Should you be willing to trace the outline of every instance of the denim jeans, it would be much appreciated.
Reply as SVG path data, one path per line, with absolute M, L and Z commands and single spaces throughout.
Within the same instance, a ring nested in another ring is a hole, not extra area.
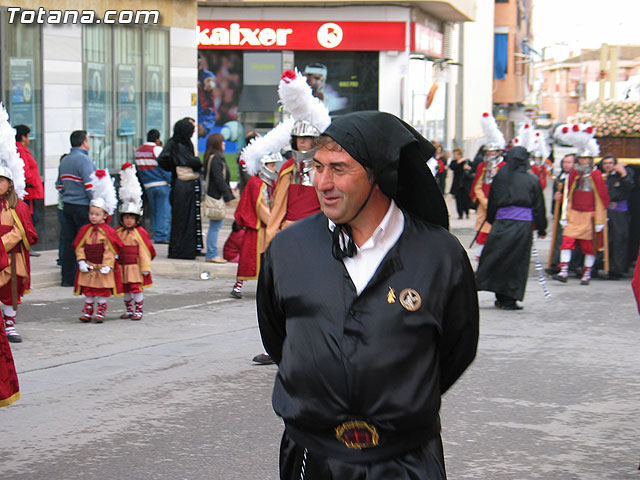
M 75 252 L 72 244 L 80 228 L 89 222 L 89 205 L 82 205 L 65 203 L 63 206 L 63 212 L 65 219 L 61 233 L 64 242 L 62 256 L 62 283 L 69 285 L 73 285 L 75 278 L 77 265 Z
M 223 224 L 224 220 L 209 220 L 209 229 L 207 234 L 206 247 L 206 252 L 205 259 L 212 259 L 218 256 L 218 250 L 217 246 L 218 236 L 219 231 Z
M 154 242 L 164 241 L 168 242 L 170 238 L 171 212 L 171 207 L 169 198 L 170 192 L 170 187 L 167 185 L 163 186 L 159 186 L 146 189 L 147 196 L 152 212 L 152 218 L 153 236 Z

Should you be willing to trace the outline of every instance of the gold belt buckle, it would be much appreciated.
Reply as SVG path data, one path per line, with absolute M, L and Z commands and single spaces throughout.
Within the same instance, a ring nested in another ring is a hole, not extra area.
M 345 444 L 348 448 L 357 449 L 362 449 L 377 446 L 379 442 L 379 435 L 375 427 L 363 421 L 349 421 L 335 427 L 336 437 L 339 441 Z

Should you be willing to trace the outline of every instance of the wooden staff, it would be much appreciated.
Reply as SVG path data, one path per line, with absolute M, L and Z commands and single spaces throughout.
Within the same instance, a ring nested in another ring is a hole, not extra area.
M 548 268 L 552 267 L 556 241 L 557 237 L 559 222 L 560 221 L 559 217 L 560 211 L 561 201 L 555 201 L 554 210 L 553 225 L 550 248 L 548 262 Z
M 12 305 L 13 309 L 17 311 L 18 301 L 18 289 L 17 280 L 16 261 L 16 257 L 14 252 L 10 252 L 11 262 L 10 268 L 11 274 L 11 283 Z

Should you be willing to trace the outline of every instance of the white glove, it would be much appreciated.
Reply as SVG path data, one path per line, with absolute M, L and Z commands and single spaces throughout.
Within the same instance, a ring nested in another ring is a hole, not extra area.
M 595 228 L 596 233 L 598 233 L 602 232 L 604 228 L 604 224 L 597 224 L 596 223 Z
M 151 273 L 148 271 L 143 271 L 142 274 L 143 276 L 147 276 Z
M 90 271 L 90 268 L 88 264 L 85 260 L 80 260 L 78 263 L 78 267 L 80 272 L 86 273 Z
M 108 266 L 104 265 L 106 266 L 101 267 L 99 271 L 103 274 L 107 274 L 111 272 L 112 270 L 113 269 L 109 266 Z
M 559 225 L 564 229 L 568 225 L 568 221 L 566 219 L 562 219 L 559 221 Z

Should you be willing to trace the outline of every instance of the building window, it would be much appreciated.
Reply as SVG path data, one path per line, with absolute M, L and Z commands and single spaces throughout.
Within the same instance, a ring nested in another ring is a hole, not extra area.
M 107 26 L 93 26 L 83 28 L 83 75 L 84 127 L 88 133 L 90 140 L 90 156 L 98 168 L 111 168 L 113 164 L 113 90 L 112 86 L 113 78 L 112 66 L 113 62 L 112 47 L 112 29 Z
M 508 60 L 508 34 L 502 33 L 496 33 L 494 36 L 494 79 L 505 79 L 506 77 Z
M 8 112 L 10 125 L 14 126 L 22 124 L 27 125 L 30 129 L 30 138 L 29 149 L 35 158 L 41 173 L 43 164 L 42 103 L 42 74 L 41 43 L 41 25 L 2 22 L 2 30 L 4 46 L 1 57 L 2 61 L 1 66 L 3 87 L 2 100 Z
M 89 134 L 91 144 L 90 155 L 98 168 L 118 169 L 125 162 L 133 160 L 134 152 L 146 138 L 147 131 L 152 128 L 158 129 L 166 140 L 169 135 L 169 38 L 167 29 L 147 29 L 132 27 L 109 27 L 92 25 L 83 29 L 84 97 L 84 125 Z

